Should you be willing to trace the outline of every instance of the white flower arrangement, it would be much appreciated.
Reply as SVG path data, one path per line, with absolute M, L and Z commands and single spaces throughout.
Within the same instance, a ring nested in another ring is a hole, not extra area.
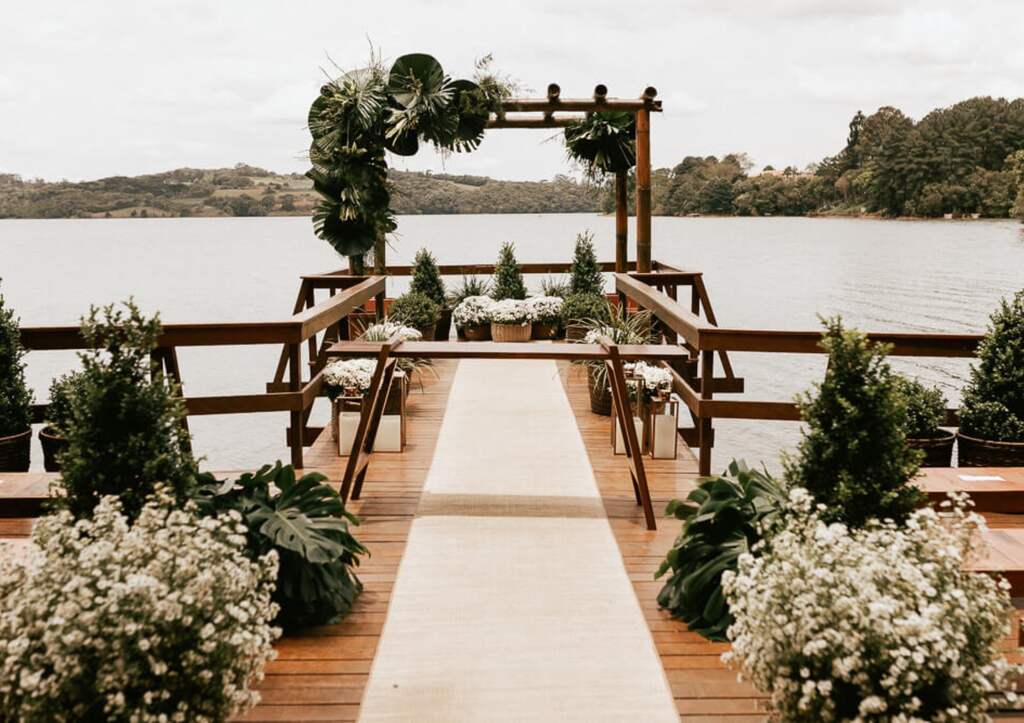
M 530 309 L 526 301 L 517 299 L 505 299 L 494 303 L 490 310 L 490 316 L 491 322 L 497 324 L 524 325 L 530 322 Z
M 453 311 L 453 319 L 458 327 L 486 325 L 491 322 L 491 310 L 496 302 L 489 296 L 469 296 L 458 304 Z
M 388 341 L 397 334 L 400 341 L 422 341 L 422 333 L 417 329 L 402 324 L 389 321 L 385 321 L 370 326 L 359 336 L 360 340 L 369 341 Z
M 612 339 L 614 335 L 614 330 L 607 326 L 588 330 L 584 336 L 583 342 L 587 344 L 599 344 L 602 336 Z
M 988 720 L 986 709 L 1014 702 L 1013 681 L 1020 668 L 1007 662 L 996 645 L 1009 630 L 1012 610 L 1006 581 L 967 571 L 964 565 L 985 522 L 967 510 L 964 499 L 943 503 L 947 511 L 941 515 L 929 507 L 913 513 L 903 529 L 889 521 L 853 531 L 838 523 L 827 525 L 820 518 L 806 490 L 793 489 L 787 524 L 739 560 L 737 573 L 726 572 L 722 582 L 735 620 L 728 633 L 734 648 L 722 658 L 738 660 L 744 675 L 769 696 L 773 720 L 867 721 Z
M 560 320 L 563 301 L 560 297 L 546 296 L 539 296 L 526 299 L 525 302 L 528 310 L 529 320 L 534 323 L 541 323 L 546 324 L 555 323 Z
M 373 375 L 376 370 L 376 360 L 372 359 L 359 358 L 333 361 L 324 368 L 323 375 L 324 384 L 329 397 L 333 399 L 344 393 L 352 393 L 365 394 L 370 388 Z
M 633 370 L 634 376 L 642 380 L 646 391 L 650 394 L 654 394 L 668 392 L 672 390 L 673 377 L 671 372 L 666 367 L 650 365 L 643 362 L 637 362 Z
M 256 704 L 260 696 L 249 687 L 262 679 L 263 664 L 275 656 L 272 643 L 281 631 L 269 625 L 278 608 L 271 600 L 279 559 L 274 551 L 254 561 L 246 555 L 247 529 L 236 511 L 214 518 L 198 518 L 194 504 L 181 509 L 170 495 L 161 490 L 147 503 L 133 524 L 125 517 L 115 496 L 102 497 L 91 519 L 75 521 L 67 511 L 41 518 L 33 533 L 33 546 L 25 561 L 6 559 L 0 565 L 0 709 L 9 720 L 120 720 L 147 721 L 224 720 Z

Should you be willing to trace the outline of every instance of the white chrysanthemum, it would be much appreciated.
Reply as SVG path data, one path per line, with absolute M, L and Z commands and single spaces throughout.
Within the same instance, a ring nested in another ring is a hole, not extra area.
M 469 296 L 458 304 L 453 311 L 453 318 L 457 326 L 461 327 L 470 326 L 476 326 L 490 323 L 491 319 L 490 312 L 495 303 L 493 299 L 487 296 Z
M 527 308 L 529 320 L 535 323 L 550 323 L 557 322 L 560 318 L 563 302 L 560 297 L 544 296 L 530 297 L 525 301 Z
M 369 390 L 373 375 L 376 369 L 376 359 L 348 359 L 333 361 L 324 368 L 323 380 L 329 394 L 336 395 L 346 390 L 352 390 L 362 394 Z
M 490 310 L 490 318 L 493 323 L 504 324 L 524 324 L 530 321 L 530 309 L 526 301 L 515 299 L 505 299 L 494 303 Z

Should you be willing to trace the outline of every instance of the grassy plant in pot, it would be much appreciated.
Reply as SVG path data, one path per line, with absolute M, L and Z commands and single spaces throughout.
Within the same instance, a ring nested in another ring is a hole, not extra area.
M 569 295 L 564 299 L 561 312 L 561 320 L 568 341 L 581 341 L 590 327 L 586 324 L 586 320 L 609 321 L 613 312 L 606 299 L 599 294 L 585 293 L 574 293 Z
M 435 335 L 435 330 L 441 311 L 441 307 L 425 294 L 410 291 L 397 298 L 390 308 L 390 321 L 414 328 L 419 331 L 423 339 L 433 339 Z
M 606 337 L 616 344 L 644 344 L 650 341 L 652 315 L 647 311 L 642 311 L 628 317 L 611 311 L 607 302 L 603 301 L 605 313 L 604 318 L 589 318 L 578 321 L 585 329 L 583 343 L 597 344 L 601 337 Z M 591 409 L 595 413 L 606 416 L 610 416 L 612 401 L 606 366 L 603 361 L 580 361 L 572 363 L 585 366 L 587 370 Z
M 958 458 L 960 466 L 1024 466 L 1024 289 L 1009 301 L 1003 300 L 992 316 L 988 333 L 977 350 L 977 363 L 972 367 L 970 380 L 963 393 L 958 440 Z
M 84 375 L 80 372 L 73 372 L 55 378 L 48 389 L 50 399 L 46 413 L 46 425 L 38 432 L 44 456 L 44 466 L 47 472 L 60 472 L 59 458 L 68 445 L 64 430 L 70 426 L 72 400 L 84 381 Z
M 468 341 L 487 341 L 491 339 L 491 312 L 496 302 L 488 296 L 480 295 L 466 297 L 455 308 L 453 312 L 453 318 L 461 337 Z
M 526 342 L 530 340 L 532 335 L 531 312 L 530 308 L 525 301 L 510 298 L 495 302 L 489 311 L 491 322 L 491 337 L 496 342 Z
M 488 281 L 480 279 L 475 276 L 463 276 L 462 281 L 448 295 L 447 304 L 453 311 L 453 322 L 455 323 L 458 339 L 466 340 L 464 329 L 456 318 L 454 310 L 465 300 L 472 297 L 489 297 L 490 285 Z M 487 333 L 489 336 L 489 320 L 487 326 Z
M 23 357 L 25 352 L 21 344 L 19 325 L 12 310 L 6 306 L 4 297 L 0 293 L 0 471 L 21 472 L 29 470 L 32 431 L 31 426 L 31 408 L 33 397 L 25 382 Z
M 923 499 L 922 492 L 908 481 L 916 474 L 922 453 L 911 448 L 906 441 L 907 417 L 906 403 L 886 358 L 887 346 L 869 342 L 864 334 L 844 328 L 840 318 L 825 320 L 825 331 L 821 345 L 830 357 L 824 379 L 813 392 L 798 399 L 802 417 L 807 427 L 799 444 L 797 456 L 784 458 L 787 482 L 792 486 L 806 488 L 826 509 L 822 516 L 829 522 L 840 521 L 852 527 L 861 527 L 871 519 L 891 519 L 901 524 Z
M 452 307 L 449 303 L 444 284 L 434 257 L 427 249 L 420 249 L 414 259 L 412 279 L 410 289 L 413 292 L 425 295 L 436 303 L 440 308 L 440 314 L 433 339 L 447 341 L 450 335 L 452 316 Z
M 492 295 L 495 300 L 515 299 L 522 300 L 526 298 L 527 292 L 520 267 L 516 259 L 514 245 L 510 242 L 504 242 L 501 247 L 496 265 L 492 287 Z
M 921 463 L 921 467 L 947 467 L 951 465 L 953 447 L 956 435 L 939 427 L 945 422 L 947 401 L 939 389 L 926 386 L 917 380 L 898 376 L 897 381 L 907 409 L 907 442 L 910 447 L 920 450 L 925 454 Z
M 562 298 L 551 296 L 530 297 L 526 301 L 532 326 L 532 338 L 540 340 L 548 340 L 558 338 L 561 327 L 561 311 L 563 303 Z

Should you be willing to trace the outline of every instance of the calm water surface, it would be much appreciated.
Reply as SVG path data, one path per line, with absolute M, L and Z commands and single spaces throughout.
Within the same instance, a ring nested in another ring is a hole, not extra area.
M 911 222 L 840 219 L 655 218 L 653 223 L 654 257 L 682 267 L 702 270 L 720 323 L 730 326 L 794 329 L 815 328 L 818 315 L 842 314 L 850 323 L 871 330 L 968 332 L 983 331 L 988 314 L 999 298 L 1024 287 L 1024 236 L 1017 222 Z M 133 297 L 148 312 L 159 311 L 164 322 L 277 319 L 290 313 L 301 274 L 326 271 L 342 265 L 328 246 L 314 237 L 307 218 L 58 220 L 0 221 L 0 287 L 26 325 L 72 324 L 92 305 Z M 576 232 L 588 229 L 594 232 L 602 258 L 613 258 L 613 219 L 595 215 L 403 216 L 388 260 L 407 264 L 420 246 L 430 247 L 441 263 L 492 263 L 500 241 L 514 240 L 521 261 L 569 261 Z M 196 446 L 211 467 L 228 470 L 288 456 L 284 443 L 285 414 L 192 418 Z M 271 378 L 279 351 L 277 347 L 180 349 L 185 388 L 189 394 L 254 393 Z M 825 362 L 817 356 L 740 354 L 733 357 L 736 372 L 747 379 L 748 398 L 787 400 L 819 378 Z M 767 462 L 774 469 L 780 452 L 793 447 L 800 433 L 796 424 L 784 422 L 749 423 L 717 422 L 716 469 L 734 455 Z M 954 404 L 968 367 L 966 361 L 899 361 L 895 366 L 941 386 Z M 50 377 L 75 366 L 74 353 L 39 352 L 29 355 L 29 377 L 39 399 L 44 400 Z M 395 279 L 388 293 L 401 293 L 404 282 Z

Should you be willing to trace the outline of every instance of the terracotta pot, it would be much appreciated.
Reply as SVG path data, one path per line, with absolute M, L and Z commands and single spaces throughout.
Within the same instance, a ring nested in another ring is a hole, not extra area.
M 580 324 L 571 324 L 566 327 L 566 332 L 565 336 L 567 341 L 582 341 L 586 334 L 587 328 Z
M 44 467 L 47 472 L 56 472 L 60 471 L 60 464 L 58 460 L 58 454 L 66 449 L 68 444 L 66 439 L 55 434 L 53 430 L 49 427 L 43 427 L 39 433 L 39 437 L 44 456 Z
M 1004 442 L 987 440 L 971 437 L 962 433 L 957 433 L 958 447 L 958 466 L 963 467 L 1015 467 L 1024 466 L 1024 442 Z
M 925 438 L 908 438 L 907 442 L 910 447 L 921 450 L 926 454 L 921 464 L 922 467 L 950 467 L 952 463 L 952 454 L 954 442 L 956 438 L 956 433 L 939 430 L 936 436 Z
M 9 436 L 0 437 L 0 471 L 7 472 L 25 472 L 29 471 L 31 448 L 32 430 L 30 426 L 25 431 Z
M 548 323 L 532 323 L 532 339 L 545 340 L 557 339 L 559 332 L 559 324 L 555 322 Z
M 415 328 L 422 334 L 422 339 L 427 341 L 432 340 L 435 338 L 437 323 L 418 327 Z
M 496 342 L 527 342 L 531 339 L 532 333 L 532 326 L 530 323 L 520 324 L 508 324 L 491 322 L 491 337 Z
M 603 385 L 599 383 L 596 378 L 596 372 L 594 367 L 588 365 L 587 372 L 591 411 L 600 415 L 607 416 L 611 415 L 612 398 L 610 388 L 607 383 L 607 376 Z
M 468 325 L 462 328 L 463 338 L 468 341 L 489 341 L 491 338 L 491 329 L 490 324 L 482 324 L 480 325 Z
M 452 309 L 444 308 L 436 325 L 435 333 L 433 339 L 439 341 L 448 341 L 450 337 L 450 333 L 452 321 Z

